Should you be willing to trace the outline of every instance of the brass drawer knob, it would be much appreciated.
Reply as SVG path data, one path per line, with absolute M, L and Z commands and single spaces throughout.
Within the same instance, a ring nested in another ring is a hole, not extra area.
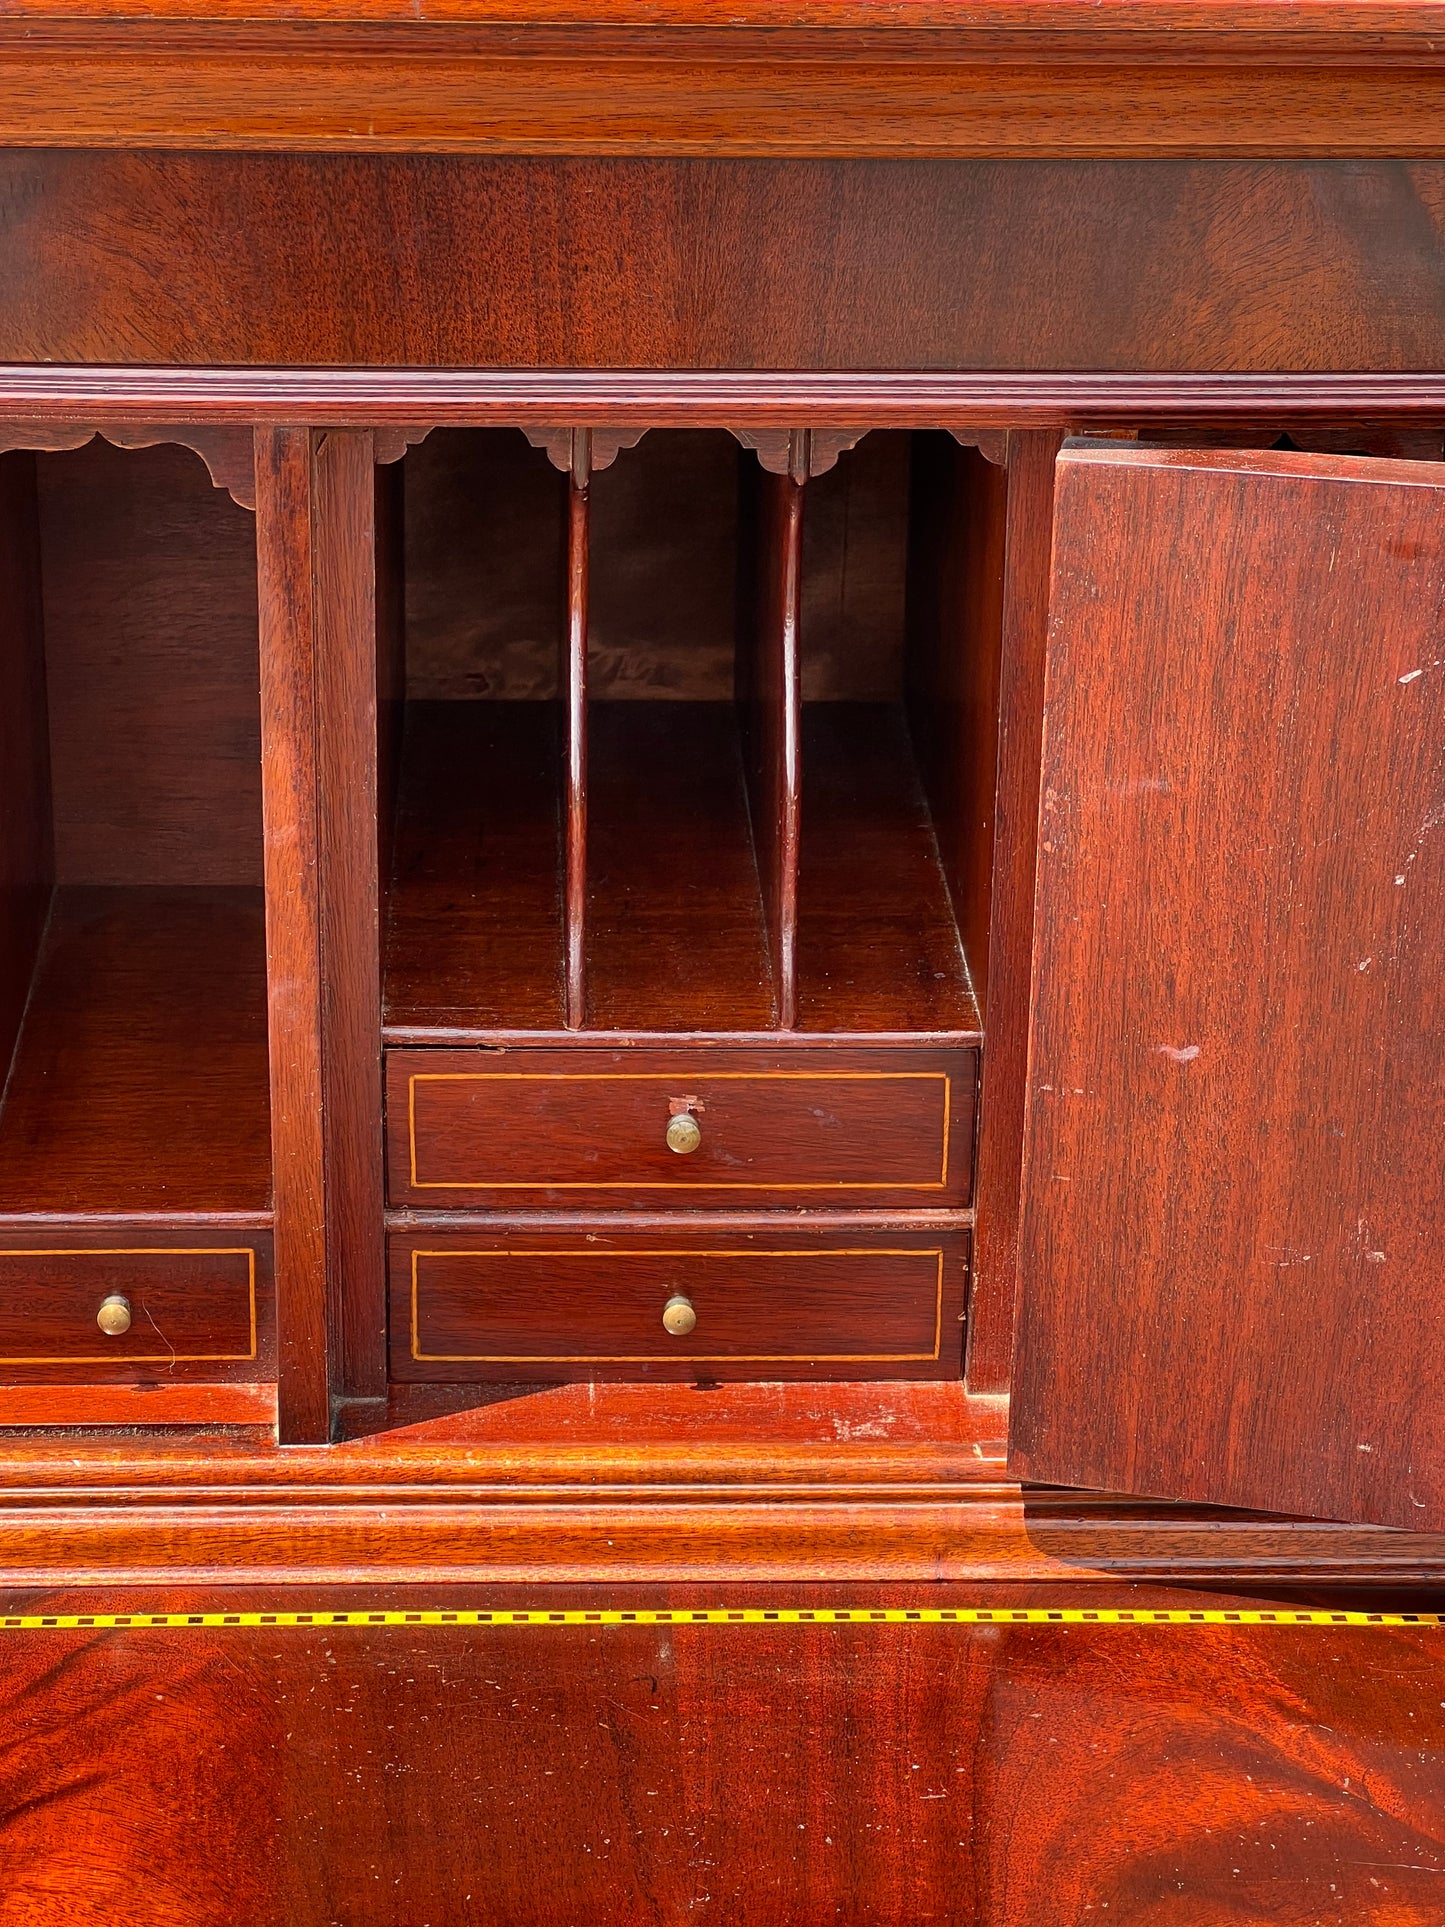
M 666 1129 L 666 1142 L 669 1149 L 678 1155 L 687 1155 L 696 1151 L 701 1144 L 702 1134 L 698 1120 L 689 1113 L 681 1113 L 671 1118 Z
M 667 1302 L 662 1315 L 662 1321 L 665 1329 L 671 1335 L 679 1337 L 689 1336 L 697 1326 L 697 1314 L 689 1299 L 681 1293 L 675 1293 Z
M 97 1323 L 102 1332 L 111 1337 L 120 1336 L 128 1332 L 132 1323 L 131 1305 L 125 1295 L 113 1293 L 104 1299 L 97 1313 Z

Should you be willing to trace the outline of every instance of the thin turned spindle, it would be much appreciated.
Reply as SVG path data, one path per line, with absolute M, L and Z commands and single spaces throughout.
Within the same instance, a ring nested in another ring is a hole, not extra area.
M 583 1027 L 586 1011 L 587 773 L 587 658 L 591 443 L 591 430 L 573 429 L 568 477 L 567 606 L 565 755 L 566 759 L 565 936 L 565 1024 L 570 1030 Z

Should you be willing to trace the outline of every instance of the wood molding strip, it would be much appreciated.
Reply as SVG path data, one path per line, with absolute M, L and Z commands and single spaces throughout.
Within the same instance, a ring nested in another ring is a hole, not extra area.
M 616 424 L 721 426 L 934 426 L 969 429 L 1225 418 L 1239 420 L 1445 418 L 1445 373 L 1139 373 L 855 372 L 698 370 L 358 369 L 287 367 L 176 367 L 0 364 L 0 422 L 131 423 L 245 421 L 281 425 L 300 422 L 414 428 L 420 416 L 431 426 L 497 421 L 522 425 L 605 414 Z
M 1293 26 L 1236 31 L 1226 9 L 1168 7 L 1159 11 L 1187 22 L 1177 34 L 1116 15 L 1095 34 L 1062 25 L 1063 8 L 1031 34 L 1025 9 L 961 33 L 938 23 L 878 31 L 879 13 L 857 6 L 825 25 L 696 27 L 660 32 L 650 23 L 543 22 L 347 21 L 306 6 L 307 18 L 255 20 L 147 17 L 138 6 L 117 6 L 115 17 L 54 16 L 20 4 L 0 27 L 0 110 L 9 146 L 372 152 L 839 157 L 1405 157 L 1437 155 L 1445 84 L 1438 8 L 1418 8 L 1370 33 L 1360 7 L 1344 32 L 1329 32 L 1327 10 L 1263 9 Z
M 321 1585 L 367 1583 L 701 1583 L 920 1580 L 1053 1582 L 1089 1586 L 1126 1580 L 1239 1585 L 1438 1586 L 1445 1577 L 1445 1540 L 1395 1532 L 1159 1508 L 1057 1495 L 1023 1495 L 1015 1485 L 900 1492 L 853 1490 L 725 1497 L 674 1492 L 544 1494 L 419 1490 L 361 1495 L 344 1490 L 226 1493 L 153 1485 L 97 1495 L 7 1492 L 0 1508 L 0 1582 L 7 1586 L 200 1582 Z

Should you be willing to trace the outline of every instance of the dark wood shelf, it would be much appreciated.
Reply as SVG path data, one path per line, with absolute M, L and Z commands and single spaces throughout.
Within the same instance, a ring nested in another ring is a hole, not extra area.
M 589 1026 L 598 1029 L 710 1030 L 765 1029 L 777 1021 L 763 911 L 747 807 L 737 714 L 731 703 L 654 702 L 593 703 L 589 715 L 589 877 L 588 930 Z
M 267 1214 L 271 1195 L 264 910 L 259 888 L 67 887 L 57 890 L 0 1116 L 0 1213 L 20 1215 Z
M 387 936 L 384 998 L 388 1024 L 416 1028 L 556 1030 L 562 1026 L 563 910 L 561 887 L 561 751 L 559 711 L 547 701 L 413 702 L 407 709 Z
M 902 709 L 894 704 L 806 703 L 803 712 L 803 785 L 798 928 L 799 1026 L 805 1030 L 835 1032 L 977 1031 L 980 1019 Z

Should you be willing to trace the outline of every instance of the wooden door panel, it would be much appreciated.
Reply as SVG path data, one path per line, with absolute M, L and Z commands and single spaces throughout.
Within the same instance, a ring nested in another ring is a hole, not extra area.
M 1041 799 L 1012 1468 L 1032 1479 L 1431 1529 L 1445 1521 L 1445 1275 L 1440 1227 L 1445 1151 L 1445 469 L 1426 464 L 1282 453 L 1189 452 L 1076 443 L 1060 455 Z

